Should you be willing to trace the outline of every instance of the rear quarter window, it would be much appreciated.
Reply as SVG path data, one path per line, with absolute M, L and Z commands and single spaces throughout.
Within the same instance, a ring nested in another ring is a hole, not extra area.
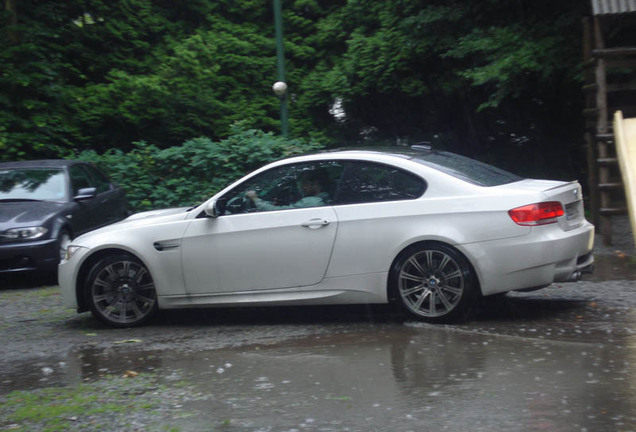
M 438 170 L 454 177 L 475 185 L 489 187 L 498 186 L 523 180 L 523 178 L 514 174 L 479 161 L 455 154 L 446 152 L 430 152 L 416 157 L 411 160 Z
M 346 166 L 338 185 L 334 204 L 350 204 L 379 202 L 416 199 L 423 195 L 426 189 L 426 182 L 418 176 L 392 166 L 375 163 L 351 161 Z

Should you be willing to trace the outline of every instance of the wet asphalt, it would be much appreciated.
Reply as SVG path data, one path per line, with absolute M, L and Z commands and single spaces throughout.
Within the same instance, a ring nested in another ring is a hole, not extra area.
M 177 407 L 190 413 L 170 420 L 176 431 L 440 431 L 636 431 L 636 257 L 621 250 L 607 249 L 597 258 L 597 271 L 578 283 L 559 284 L 531 293 L 515 293 L 483 300 L 469 321 L 456 325 L 437 326 L 405 321 L 385 307 L 337 307 L 203 310 L 164 312 L 147 327 L 117 330 L 106 328 L 87 314 L 77 315 L 63 308 L 56 287 L 42 287 L 39 280 L 11 279 L 0 293 L 0 340 L 4 349 L 0 361 L 0 403 L 11 391 L 71 386 L 129 372 L 153 374 L 162 383 L 188 382 L 188 391 Z

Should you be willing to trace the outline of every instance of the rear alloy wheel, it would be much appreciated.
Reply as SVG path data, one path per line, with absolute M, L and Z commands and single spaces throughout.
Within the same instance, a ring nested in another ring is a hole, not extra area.
M 414 245 L 407 249 L 398 257 L 392 271 L 390 281 L 394 300 L 411 316 L 423 321 L 434 323 L 452 322 L 464 318 L 475 299 L 477 291 L 476 280 L 465 257 L 456 250 L 448 246 L 437 243 L 424 243 Z
M 148 320 L 157 311 L 157 303 L 155 285 L 149 271 L 141 261 L 129 255 L 122 254 L 109 256 L 99 261 L 90 271 L 86 287 L 89 305 L 94 316 L 108 325 L 116 327 L 130 327 L 140 325 Z

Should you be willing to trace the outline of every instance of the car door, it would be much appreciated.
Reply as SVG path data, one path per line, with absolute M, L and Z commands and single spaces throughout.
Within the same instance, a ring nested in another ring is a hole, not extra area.
M 95 168 L 87 165 L 82 167 L 87 171 L 91 181 L 92 187 L 96 187 L 96 211 L 95 228 L 116 222 L 122 219 L 126 214 L 126 204 L 121 190 L 111 183 L 109 179 L 102 173 Z
M 319 202 L 313 201 L 313 207 L 295 207 L 294 203 L 300 202 L 303 198 L 297 188 L 296 180 L 299 173 L 316 166 L 316 164 L 297 164 L 272 169 L 241 184 L 219 199 L 221 214 L 216 218 L 199 217 L 190 224 L 182 241 L 182 262 L 187 292 L 191 294 L 223 293 L 256 290 L 266 290 L 314 285 L 322 280 L 328 267 L 337 230 L 337 219 L 328 197 Z M 256 191 L 261 199 L 272 205 L 260 209 L 248 204 L 245 195 L 250 191 Z M 336 177 L 338 167 L 330 173 Z
M 74 232 L 75 237 L 92 229 L 97 225 L 97 221 L 99 216 L 99 212 L 97 200 L 93 197 L 85 200 L 75 200 L 73 204 L 73 209 L 69 219 Z M 80 190 L 93 187 L 92 181 L 90 177 L 80 164 L 76 164 L 69 167 L 69 173 L 71 188 L 71 199 L 77 196 Z

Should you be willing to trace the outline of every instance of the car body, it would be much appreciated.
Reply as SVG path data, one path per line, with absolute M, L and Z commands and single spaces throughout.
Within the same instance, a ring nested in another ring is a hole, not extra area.
M 558 281 L 575 281 L 593 262 L 594 227 L 584 219 L 581 186 L 576 182 L 525 179 L 468 158 L 427 148 L 396 147 L 391 149 L 334 151 L 276 161 L 242 178 L 194 209 L 176 209 L 135 214 L 125 221 L 77 238 L 69 248 L 68 259 L 60 264 L 59 279 L 66 305 L 82 312 L 90 309 L 96 317 L 111 325 L 123 327 L 144 323 L 158 309 L 222 306 L 355 304 L 394 302 L 413 317 L 431 322 L 453 321 L 464 317 L 478 296 L 542 287 Z M 297 181 L 307 171 L 322 170 L 327 178 L 324 188 L 326 199 L 312 207 L 297 207 L 302 200 Z M 256 208 L 256 202 L 267 201 L 267 208 Z
M 83 162 L 67 160 L 38 160 L 0 163 L 0 273 L 31 271 L 56 271 L 66 247 L 75 236 L 123 219 L 129 215 L 127 201 L 123 190 L 114 185 L 103 173 L 91 165 Z

